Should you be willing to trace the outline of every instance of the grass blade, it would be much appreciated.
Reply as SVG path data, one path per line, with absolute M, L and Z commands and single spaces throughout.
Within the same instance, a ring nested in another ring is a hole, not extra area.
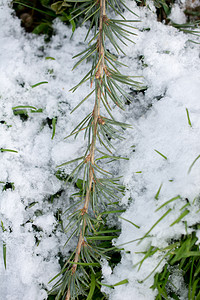
M 139 243 L 145 238 L 148 236 L 148 235 L 159 222 L 163 220 L 161 219 L 164 219 L 172 210 L 173 209 L 169 209 L 162 217 L 157 220 L 159 221 L 156 221 L 156 222 L 149 230 L 141 239 L 141 241 Z
M 155 149 L 153 150 L 156 152 L 160 155 L 166 160 L 167 160 L 167 157 L 163 154 L 157 150 Z
M 170 199 L 170 200 L 167 201 L 158 208 L 157 207 L 156 212 L 165 206 L 173 201 L 178 200 L 176 199 L 181 199 L 180 195 L 179 195 L 175 197 Z
M 160 192 L 161 189 L 163 184 L 161 184 L 154 198 L 157 200 L 158 200 Z
M 44 82 L 40 82 L 30 86 L 33 88 L 34 88 L 38 86 L 43 84 L 47 84 L 49 82 L 46 81 L 42 81 Z
M 25 105 L 26 106 L 20 105 L 18 106 L 12 107 L 12 110 L 23 109 L 30 109 L 37 110 L 37 108 L 33 106 Z
M 114 284 L 113 286 L 117 286 L 125 284 L 129 282 L 128 279 L 123 279 L 125 280 L 119 281 L 119 282 Z
M 182 219 L 187 215 L 190 211 L 186 209 L 187 210 L 183 211 L 183 212 L 171 225 L 170 223 L 170 227 L 171 227 L 177 223 L 179 223 L 181 220 Z
M 9 152 L 18 153 L 18 151 L 9 149 L 6 149 L 0 148 L 0 152 Z
M 198 155 L 192 163 L 188 170 L 188 175 L 190 173 L 192 168 L 196 162 L 200 157 L 200 155 Z
M 57 118 L 56 117 L 52 119 L 52 128 L 53 126 L 52 139 L 51 137 L 52 141 L 55 135 L 56 125 Z
M 7 243 L 3 242 L 3 256 L 4 266 L 6 270 L 6 244 Z
M 191 121 L 190 118 L 188 109 L 186 108 L 187 117 L 188 121 L 188 124 L 192 127 Z

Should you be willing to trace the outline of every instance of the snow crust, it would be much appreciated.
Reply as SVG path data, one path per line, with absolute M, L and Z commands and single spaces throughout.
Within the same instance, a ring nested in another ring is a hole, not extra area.
M 70 191 L 55 175 L 57 165 L 81 155 L 85 145 L 83 140 L 63 140 L 77 124 L 78 119 L 90 112 L 89 104 L 85 103 L 80 110 L 70 115 L 71 110 L 88 94 L 88 85 L 83 86 L 73 94 L 68 90 L 80 81 L 90 67 L 84 62 L 77 70 L 71 71 L 75 61 L 71 57 L 86 48 L 83 39 L 87 28 L 78 28 L 71 39 L 71 29 L 57 21 L 53 24 L 56 32 L 50 43 L 45 44 L 43 37 L 25 34 L 18 19 L 14 16 L 8 0 L 0 0 L 0 99 L 1 103 L 0 120 L 6 122 L 0 124 L 0 148 L 15 150 L 19 152 L 0 152 L 0 179 L 1 183 L 0 218 L 5 229 L 0 231 L 0 281 L 1 299 L 10 300 L 47 300 L 47 292 L 50 288 L 49 280 L 58 273 L 60 269 L 58 253 L 67 254 L 73 244 L 63 249 L 66 238 L 57 219 L 59 207 L 68 207 Z M 125 112 L 114 111 L 119 120 L 132 124 L 133 129 L 125 132 L 126 141 L 121 142 L 119 154 L 128 156 L 130 160 L 114 168 L 122 175 L 128 192 L 122 201 L 128 208 L 122 216 L 138 225 L 140 229 L 122 220 L 122 232 L 115 244 L 119 245 L 140 238 L 171 208 L 171 212 L 151 231 L 151 237 L 145 239 L 140 243 L 135 242 L 126 244 L 121 263 L 112 271 L 106 262 L 102 263 L 105 284 L 112 284 L 128 278 L 129 284 L 118 286 L 113 289 L 104 288 L 110 300 L 126 299 L 151 300 L 155 298 L 156 292 L 149 288 L 153 282 L 153 275 L 141 284 L 138 280 L 143 280 L 155 267 L 162 257 L 158 254 L 145 261 L 139 271 L 135 266 L 143 256 L 135 252 L 145 251 L 150 245 L 162 248 L 167 246 L 171 238 L 178 238 L 185 233 L 185 224 L 181 222 L 170 226 L 179 216 L 181 207 L 188 202 L 190 213 L 183 219 L 189 226 L 199 222 L 199 216 L 196 212 L 199 208 L 199 168 L 200 160 L 196 162 L 188 174 L 191 164 L 200 153 L 200 100 L 200 82 L 199 45 L 189 42 L 190 37 L 173 28 L 157 22 L 154 8 L 151 1 L 148 6 L 153 9 L 139 8 L 131 1 L 127 1 L 127 5 L 140 17 L 141 22 L 137 24 L 137 35 L 134 39 L 135 43 L 124 47 L 127 56 L 120 59 L 130 67 L 121 71 L 132 75 L 144 77 L 139 79 L 147 88 L 146 92 L 137 94 L 134 101 L 128 106 Z M 12 107 L 26 105 L 44 109 L 42 113 L 33 113 L 27 108 L 29 118 L 23 122 L 19 116 L 14 115 Z M 184 21 L 177 3 L 172 11 L 171 19 L 175 22 Z M 52 130 L 46 120 L 57 117 L 56 134 L 52 140 Z M 3 240 L 6 244 L 7 254 L 7 269 L 4 268 L 2 248 Z M 156 212 L 154 211 L 168 200 L 180 194 L 180 198 Z M 15 189 L 2 190 L 6 182 L 13 183 Z M 31 85 L 47 80 L 49 82 L 31 89 Z M 61 191 L 61 196 L 51 201 L 49 197 Z M 130 20 L 136 17 L 125 11 L 125 17 Z M 182 284 L 178 273 L 174 278 L 174 282 Z M 161 184 L 163 184 L 157 201 L 155 196 Z M 192 127 L 188 123 L 186 108 L 188 109 Z M 46 60 L 45 57 L 52 57 L 56 60 Z M 156 271 L 162 270 L 163 262 Z M 165 160 L 156 150 L 165 155 Z M 182 300 L 185 292 L 183 287 Z

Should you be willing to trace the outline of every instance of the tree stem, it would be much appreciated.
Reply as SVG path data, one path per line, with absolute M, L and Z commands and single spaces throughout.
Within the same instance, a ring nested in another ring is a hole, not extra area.
M 93 132 L 89 155 L 88 155 L 90 163 L 89 174 L 89 183 L 88 187 L 86 191 L 86 195 L 83 209 L 82 210 L 83 215 L 88 212 L 89 203 L 90 201 L 90 197 L 94 175 L 94 170 L 93 168 L 95 155 L 96 141 L 97 132 L 98 124 L 98 119 L 100 116 L 101 89 L 103 74 L 104 76 L 104 55 L 103 32 L 103 21 L 106 14 L 106 9 L 105 0 L 100 0 L 100 8 L 99 29 L 99 33 L 97 43 L 98 44 L 99 60 L 97 64 L 98 65 L 98 69 L 96 73 L 96 86 L 97 90 L 94 108 L 93 111 Z M 84 237 L 86 225 L 86 221 L 84 219 L 82 226 L 79 236 L 79 238 L 74 259 L 74 263 L 72 266 L 72 277 L 76 271 L 78 265 L 77 264 L 79 257 L 84 241 Z M 70 300 L 71 294 L 69 285 L 65 300 Z

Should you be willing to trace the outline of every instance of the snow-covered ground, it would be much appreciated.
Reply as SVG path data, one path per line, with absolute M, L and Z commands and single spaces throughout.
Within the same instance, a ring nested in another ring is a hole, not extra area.
M 88 103 L 83 106 L 80 115 L 80 110 L 71 115 L 70 112 L 88 92 L 88 85 L 84 86 L 73 94 L 68 90 L 78 83 L 88 69 L 87 64 L 83 64 L 71 72 L 74 62 L 72 56 L 84 49 L 83 37 L 86 31 L 85 27 L 77 29 L 71 39 L 71 29 L 57 21 L 53 24 L 56 32 L 50 43 L 45 44 L 43 37 L 25 34 L 12 10 L 8 5 L 9 0 L 0 0 L 0 99 L 1 103 L 0 120 L 0 148 L 14 150 L 18 152 L 0 152 L 0 221 L 3 225 L 0 231 L 0 300 L 47 300 L 48 281 L 59 272 L 59 252 L 67 253 L 68 248 L 63 249 L 66 239 L 58 222 L 59 208 L 68 208 L 70 191 L 55 175 L 56 166 L 79 155 L 84 147 L 83 140 L 64 139 L 77 124 L 77 120 L 89 111 Z M 137 94 L 134 101 L 122 113 L 115 109 L 115 114 L 119 119 L 132 125 L 134 129 L 125 131 L 126 140 L 120 144 L 120 154 L 128 156 L 130 160 L 120 164 L 120 175 L 124 175 L 124 183 L 128 190 L 122 202 L 128 205 L 127 212 L 122 216 L 141 227 L 138 229 L 126 221 L 122 222 L 122 232 L 115 244 L 122 244 L 142 237 L 171 207 L 171 210 L 151 232 L 151 237 L 144 239 L 140 244 L 133 242 L 124 246 L 129 253 L 123 252 L 121 263 L 112 271 L 105 263 L 103 267 L 104 282 L 108 284 L 112 284 L 128 278 L 129 284 L 118 286 L 113 290 L 105 289 L 110 299 L 151 300 L 155 299 L 155 292 L 148 288 L 153 284 L 153 275 L 142 284 L 137 282 L 149 274 L 160 260 L 162 256 L 156 255 L 145 261 L 139 272 L 134 266 L 143 257 L 135 252 L 146 250 L 149 246 L 166 247 L 171 238 L 178 238 L 186 232 L 184 221 L 169 227 L 179 216 L 187 198 L 190 204 L 188 209 L 190 213 L 183 219 L 189 226 L 199 222 L 199 202 L 200 158 L 188 173 L 191 164 L 200 153 L 200 82 L 199 45 L 188 41 L 192 39 L 198 41 L 197 37 L 186 35 L 169 26 L 157 22 L 154 6 L 149 2 L 150 9 L 138 7 L 130 0 L 127 4 L 139 15 L 141 22 L 137 24 L 137 36 L 133 38 L 135 42 L 124 49 L 128 56 L 120 58 L 123 62 L 129 65 L 129 69 L 123 71 L 132 75 L 142 76 L 143 85 L 147 86 L 146 92 Z M 34 113 L 35 109 L 27 108 L 28 118 L 24 120 L 18 115 L 14 115 L 12 107 L 19 106 L 32 106 L 43 111 Z M 185 21 L 182 11 L 177 4 L 172 13 L 173 20 Z M 48 122 L 57 116 L 56 133 L 52 140 L 53 131 Z M 179 198 L 156 212 L 162 204 L 179 195 Z M 3 241 L 6 245 L 7 254 L 5 271 L 3 257 Z M 51 201 L 51 195 L 62 191 L 62 196 Z M 124 12 L 127 19 L 136 18 L 128 12 Z M 157 201 L 154 197 L 161 185 L 161 189 Z M 32 88 L 31 86 L 44 81 L 49 82 Z M 188 125 L 187 108 L 192 126 Z M 182 299 L 186 299 L 184 291 L 182 287 Z M 52 56 L 55 60 L 44 58 Z M 167 158 L 163 158 L 156 150 Z

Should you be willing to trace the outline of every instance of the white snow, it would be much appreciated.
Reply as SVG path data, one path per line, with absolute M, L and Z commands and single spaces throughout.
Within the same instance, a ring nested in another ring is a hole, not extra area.
M 0 121 L 6 121 L 0 125 L 0 148 L 19 151 L 18 153 L 8 152 L 0 152 L 1 186 L 0 218 L 6 231 L 0 231 L 0 239 L 6 243 L 7 255 L 7 267 L 5 271 L 3 260 L 2 243 L 0 245 L 0 281 L 1 299 L 27 300 L 31 299 L 38 300 L 47 299 L 47 291 L 52 286 L 47 283 L 60 271 L 58 252 L 67 253 L 69 248 L 62 249 L 67 237 L 62 231 L 55 216 L 60 208 L 66 209 L 69 199 L 67 190 L 61 197 L 57 198 L 51 203 L 49 197 L 66 188 L 55 176 L 58 164 L 79 155 L 78 151 L 83 145 L 68 141 L 63 142 L 64 138 L 76 124 L 78 118 L 70 115 L 71 108 L 82 99 L 82 94 L 78 93 L 75 98 L 68 90 L 77 83 L 77 79 L 81 79 L 81 74 L 76 74 L 76 79 L 71 70 L 74 63 L 72 56 L 83 49 L 84 45 L 79 43 L 82 35 L 81 31 L 77 30 L 77 38 L 70 40 L 71 29 L 58 22 L 54 25 L 58 33 L 49 45 L 44 43 L 44 38 L 26 34 L 20 26 L 20 19 L 13 17 L 13 11 L 8 7 L 9 1 L 0 1 L 0 92 L 1 104 Z M 29 119 L 23 122 L 19 116 L 14 116 L 12 108 L 21 105 L 28 105 L 43 109 L 43 113 L 33 113 L 27 108 Z M 47 123 L 47 118 L 51 119 L 58 116 L 55 136 L 52 141 L 52 130 Z M 2 191 L 5 182 L 14 183 L 15 190 L 9 189 Z M 47 80 L 48 83 L 31 89 L 31 85 Z M 54 57 L 56 60 L 45 60 L 49 56 Z M 82 93 L 87 93 L 87 87 L 82 89 Z M 85 66 L 79 69 L 82 74 Z M 45 53 L 41 51 L 43 45 Z
M 179 7 L 181 6 L 176 3 L 175 3 L 172 8 L 169 17 L 171 21 L 178 24 L 182 24 L 186 23 L 186 17 L 184 13 L 183 8 L 182 9 Z
M 56 166 L 81 155 L 86 143 L 82 140 L 64 139 L 77 124 L 82 116 L 90 113 L 88 102 L 72 114 L 69 113 L 88 93 L 88 86 L 84 85 L 73 94 L 69 90 L 80 81 L 90 67 L 86 62 L 71 72 L 75 61 L 71 57 L 86 48 L 83 39 L 86 32 L 86 27 L 78 28 L 71 39 L 71 29 L 56 20 L 54 24 L 56 34 L 49 43 L 45 44 L 43 37 L 26 34 L 20 26 L 20 21 L 14 16 L 8 0 L 0 0 L 0 99 L 1 103 L 0 120 L 7 122 L 0 124 L 0 148 L 15 150 L 19 153 L 0 152 L 0 191 L 0 218 L 6 231 L 0 230 L 0 287 L 2 300 L 47 300 L 47 292 L 50 288 L 48 281 L 60 271 L 58 252 L 65 254 L 70 250 L 70 246 L 62 249 L 67 239 L 56 219 L 59 208 L 66 209 L 69 203 L 70 189 L 55 177 Z M 119 245 L 125 243 L 121 262 L 112 272 L 106 261 L 102 261 L 104 282 L 110 285 L 128 278 L 129 283 L 117 286 L 113 289 L 103 288 L 112 300 L 124 299 L 151 300 L 155 299 L 156 292 L 149 288 L 153 283 L 153 276 L 139 284 L 155 267 L 162 258 L 162 254 L 156 254 L 144 262 L 140 270 L 135 266 L 144 255 L 135 253 L 146 250 L 151 245 L 162 248 L 166 247 L 172 238 L 178 238 L 185 233 L 185 224 L 181 222 L 170 226 L 179 216 L 187 198 L 190 204 L 188 208 L 191 212 L 182 220 L 187 221 L 188 226 L 199 222 L 199 216 L 196 212 L 199 208 L 198 197 L 200 192 L 199 183 L 200 160 L 198 159 L 188 174 L 191 164 L 200 153 L 200 78 L 199 45 L 188 41 L 192 39 L 198 41 L 198 37 L 186 35 L 169 26 L 157 22 L 155 10 L 151 1 L 148 2 L 151 10 L 144 7 L 137 7 L 133 1 L 127 1 L 129 7 L 140 16 L 141 22 L 137 24 L 137 36 L 133 37 L 135 44 L 130 43 L 127 47 L 123 46 L 127 56 L 120 58 L 122 62 L 129 65 L 129 69 L 123 68 L 123 72 L 136 76 L 143 76 L 140 80 L 147 89 L 144 94 L 139 93 L 123 113 L 115 109 L 116 117 L 132 125 L 134 129 L 125 131 L 126 140 L 117 144 L 120 154 L 128 156 L 129 160 L 113 167 L 122 176 L 128 192 L 121 202 L 127 205 L 127 210 L 122 216 L 138 225 L 140 229 L 121 219 L 122 232 L 115 244 Z M 43 109 L 43 113 L 34 113 L 27 109 L 29 117 L 26 121 L 22 121 L 19 116 L 14 116 L 12 108 L 19 105 L 28 105 Z M 171 21 L 184 23 L 185 19 L 178 3 L 172 8 Z M 145 235 L 155 223 L 169 210 L 172 210 L 151 230 L 151 237 L 145 239 L 140 243 L 136 242 L 128 243 Z M 52 128 L 48 127 L 47 119 L 57 118 L 55 139 L 52 139 Z M 7 269 L 4 268 L 2 246 L 3 240 L 6 244 L 7 252 Z M 180 198 L 156 211 L 165 202 L 179 194 Z M 15 189 L 2 190 L 7 181 L 14 184 Z M 63 190 L 62 196 L 51 201 L 49 197 Z M 31 89 L 31 85 L 47 80 L 49 82 Z M 180 274 L 176 273 L 173 280 L 182 284 Z M 125 12 L 126 19 L 136 19 L 129 12 Z M 154 197 L 162 183 L 158 201 Z M 188 109 L 192 127 L 188 123 L 186 109 Z M 154 150 L 160 152 L 168 158 L 166 160 Z M 156 271 L 162 270 L 164 260 Z M 45 60 L 50 56 L 56 60 Z M 182 298 L 186 294 L 182 287 Z M 200 238 L 199 230 L 196 237 Z
M 113 275 L 104 274 L 106 284 L 112 284 L 128 278 L 129 283 L 125 285 L 118 285 L 115 289 L 103 288 L 109 295 L 109 300 L 125 298 L 129 300 L 135 299 L 140 300 L 146 299 L 151 300 L 155 299 L 155 292 L 149 288 L 153 283 L 153 275 L 142 283 L 137 282 L 145 279 L 152 271 L 162 258 L 164 254 L 155 255 L 144 262 L 140 270 L 136 265 L 144 256 L 138 252 L 147 250 L 151 245 L 162 249 L 168 245 L 171 239 L 180 238 L 181 234 L 186 234 L 185 226 L 183 222 L 170 226 L 181 214 L 181 209 L 188 199 L 191 205 L 190 212 L 183 220 L 187 222 L 188 227 L 200 221 L 197 212 L 199 208 L 199 203 L 192 204 L 194 199 L 199 196 L 199 160 L 195 164 L 188 175 L 188 171 L 192 163 L 200 152 L 200 144 L 199 139 L 200 129 L 199 122 L 200 104 L 199 100 L 200 88 L 199 45 L 195 46 L 187 41 L 189 37 L 175 30 L 155 21 L 150 15 L 145 19 L 143 10 L 138 11 L 135 6 L 134 11 L 141 16 L 140 28 L 145 27 L 151 28 L 149 32 L 139 32 L 135 46 L 128 53 L 134 61 L 137 56 L 143 56 L 145 66 L 140 71 L 146 81 L 148 88 L 144 96 L 140 95 L 136 100 L 145 106 L 142 112 L 141 105 L 138 113 L 133 111 L 139 107 L 133 102 L 128 109 L 127 115 L 122 119 L 133 125 L 133 130 L 127 133 L 127 139 L 124 143 L 124 152 L 131 159 L 126 163 L 121 164 L 121 172 L 124 176 L 124 182 L 128 190 L 128 197 L 124 196 L 124 203 L 132 202 L 123 217 L 138 225 L 140 230 L 122 219 L 122 232 L 116 243 L 123 246 L 126 251 L 131 251 L 127 254 L 124 250 L 122 261 L 113 271 Z M 171 209 L 167 216 L 160 221 L 152 230 L 149 238 L 145 238 L 141 243 L 136 242 L 127 243 L 143 237 L 158 220 L 169 210 Z M 155 210 L 163 204 L 178 195 L 182 198 L 172 202 L 158 211 Z M 158 201 L 154 198 L 161 184 L 162 185 Z M 188 109 L 192 127 L 188 123 L 186 108 Z M 164 260 L 155 271 L 161 271 L 164 264 Z M 182 289 L 182 299 L 186 299 L 186 290 Z M 149 103 L 153 106 L 147 110 L 144 103 Z M 160 152 L 168 158 L 166 160 L 154 150 Z M 135 145 L 133 153 L 131 150 L 131 145 Z M 126 63 L 130 58 L 125 59 Z M 191 229 L 187 228 L 190 234 Z

